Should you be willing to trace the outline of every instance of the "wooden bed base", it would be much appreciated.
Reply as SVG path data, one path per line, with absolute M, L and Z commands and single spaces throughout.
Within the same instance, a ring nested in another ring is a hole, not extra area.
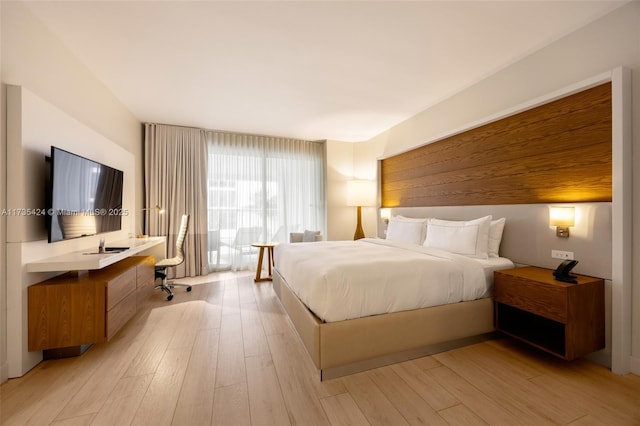
M 490 338 L 494 330 L 493 298 L 488 298 L 472 301 L 380 315 L 329 323 L 322 322 L 300 301 L 277 270 L 273 272 L 273 287 L 315 365 L 320 371 L 320 379 L 325 380 L 423 356 L 478 342 Z

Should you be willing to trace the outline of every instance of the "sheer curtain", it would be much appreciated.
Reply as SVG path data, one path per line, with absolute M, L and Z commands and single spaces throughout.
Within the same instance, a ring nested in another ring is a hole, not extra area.
M 165 209 L 165 214 L 159 214 L 154 210 L 145 212 L 146 231 L 150 235 L 167 235 L 167 257 L 175 256 L 175 244 L 181 221 L 182 214 L 190 214 L 188 233 L 184 242 L 185 256 L 184 264 L 168 269 L 170 277 L 194 276 L 207 274 L 209 270 L 207 259 L 206 154 L 205 132 L 199 129 L 149 123 L 145 125 L 145 203 L 147 207 L 158 205 Z
M 287 242 L 291 231 L 319 230 L 326 236 L 325 143 L 291 139 L 210 131 L 206 133 L 208 151 L 207 178 L 208 182 L 208 249 L 210 270 L 230 269 L 235 270 L 255 268 L 256 252 L 251 243 L 261 241 Z

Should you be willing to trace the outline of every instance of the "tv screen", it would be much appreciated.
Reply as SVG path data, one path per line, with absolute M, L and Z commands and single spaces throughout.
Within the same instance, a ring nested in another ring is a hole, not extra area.
M 123 172 L 56 147 L 51 146 L 50 192 L 48 199 L 48 242 L 53 242 L 121 230 L 122 224 Z

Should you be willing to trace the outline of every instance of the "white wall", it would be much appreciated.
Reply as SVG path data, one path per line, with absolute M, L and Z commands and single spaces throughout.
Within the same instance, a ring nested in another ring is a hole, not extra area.
M 390 155 L 426 142 L 437 136 L 467 124 L 589 78 L 622 65 L 632 69 L 638 69 L 640 57 L 638 25 L 640 4 L 634 2 L 569 35 L 438 104 L 401 123 L 364 144 L 359 144 L 356 158 L 368 157 L 368 163 L 375 157 Z M 640 78 L 634 72 L 634 82 Z
M 327 178 L 327 240 L 345 240 L 352 239 L 355 228 L 355 209 L 351 207 L 346 207 L 346 182 L 353 177 L 353 144 L 349 143 L 327 140 L 326 144 Z
M 327 140 L 327 151 L 327 240 L 353 240 L 356 226 L 356 207 L 347 206 L 347 197 L 346 192 L 347 182 L 352 179 L 376 180 L 376 171 L 360 171 L 354 168 L 354 143 Z M 366 237 L 375 237 L 377 230 L 376 207 L 362 207 L 363 217 L 362 225 Z
M 97 132 L 134 154 L 136 161 L 135 186 L 139 194 L 136 198 L 136 211 L 142 209 L 143 168 L 142 145 L 142 124 L 109 90 L 101 81 L 97 79 L 39 19 L 33 15 L 24 3 L 16 1 L 1 1 L 2 19 L 0 28 L 2 35 L 1 53 L 2 57 L 2 83 L 23 86 Z
M 369 141 L 357 144 L 354 151 L 355 167 L 361 170 L 376 170 L 376 158 L 390 155 L 420 145 L 458 128 L 573 84 L 623 65 L 632 70 L 633 102 L 636 106 L 633 122 L 634 165 L 640 171 L 640 117 L 637 113 L 637 107 L 640 103 L 640 3 L 634 2 L 618 9 L 597 21 L 524 58 L 469 88 L 403 122 Z M 632 370 L 640 374 L 640 297 L 640 269 L 634 271 L 633 292 L 635 299 L 632 309 Z M 633 265 L 640 265 L 640 214 L 634 214 L 634 224 Z M 634 173 L 634 187 L 640 188 L 640 173 Z M 633 201 L 634 211 L 640 212 L 640 196 Z
M 24 86 L 44 99 L 131 152 L 135 152 L 140 147 L 141 133 L 141 124 L 120 102 L 68 49 L 22 2 L 11 1 L 0 3 L 2 8 L 2 49 L 3 83 Z
M 111 164 L 120 169 L 127 169 L 131 180 L 127 185 L 134 189 L 127 202 L 135 217 L 142 207 L 142 125 L 86 67 L 36 18 L 22 2 L 0 2 L 0 73 L 2 84 L 2 108 L 5 108 L 7 84 L 28 88 L 29 97 L 42 107 L 56 111 L 54 115 L 70 120 L 68 125 L 61 126 L 62 132 L 48 130 L 51 137 L 60 137 L 72 128 L 87 136 L 81 143 L 68 141 L 58 144 L 62 147 L 67 146 L 76 148 L 71 150 Z M 41 277 L 28 277 L 23 274 L 21 264 L 34 256 L 46 257 L 59 250 L 71 249 L 62 243 L 50 245 L 33 235 L 23 241 L 22 237 L 8 244 L 15 244 L 5 252 L 5 235 L 2 224 L 6 218 L 2 216 L 0 224 L 0 239 L 3 244 L 0 250 L 0 346 L 0 382 L 5 380 L 10 369 L 12 375 L 27 368 L 38 355 L 24 357 L 25 346 L 15 347 L 14 339 L 23 337 L 22 324 L 7 330 L 7 323 L 23 316 L 22 303 L 18 307 L 12 306 L 28 281 L 35 282 Z M 43 150 L 38 149 L 21 152 L 27 164 L 34 158 L 39 158 Z M 7 288 L 6 272 L 17 272 L 19 278 L 12 288 Z M 5 155 L 0 150 L 0 168 L 4 173 L 8 165 Z M 0 177 L 0 208 L 4 206 L 3 180 Z M 20 130 L 37 131 L 31 123 Z M 34 189 L 9 186 L 24 193 Z M 2 151 L 6 145 L 4 128 L 2 132 Z M 28 120 L 38 123 L 41 118 L 29 116 Z M 6 253 L 8 259 L 6 268 L 1 265 Z M 38 179 L 27 174 L 23 180 Z M 83 243 L 94 245 L 90 238 Z M 10 175 L 11 185 L 16 185 Z M 118 159 L 110 154 L 121 155 Z

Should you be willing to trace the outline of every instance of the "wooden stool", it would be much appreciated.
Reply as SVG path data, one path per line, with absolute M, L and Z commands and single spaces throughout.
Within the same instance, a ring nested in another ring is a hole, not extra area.
M 272 268 L 274 265 L 274 247 L 279 243 L 275 242 L 273 243 L 269 242 L 264 243 L 252 243 L 251 246 L 254 247 L 259 248 L 259 255 L 257 268 L 256 272 L 256 276 L 254 282 L 268 281 L 272 281 Z M 262 265 L 264 254 L 265 248 L 267 248 L 268 262 L 268 276 L 263 278 L 261 277 Z

